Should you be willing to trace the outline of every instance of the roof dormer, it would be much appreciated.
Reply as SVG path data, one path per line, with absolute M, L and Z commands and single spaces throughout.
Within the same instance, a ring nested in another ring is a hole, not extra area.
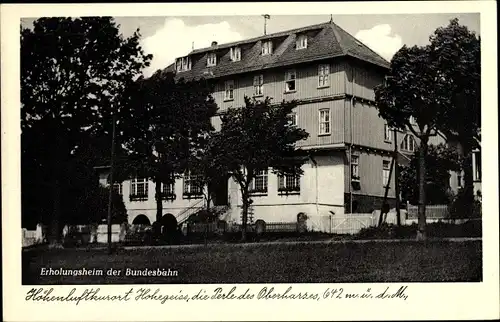
M 298 50 L 302 49 L 306 49 L 307 48 L 307 44 L 308 38 L 307 34 L 298 34 L 296 40 L 296 49 Z
M 264 56 L 265 55 L 271 55 L 273 52 L 273 43 L 272 39 L 265 39 L 267 40 L 262 40 L 261 54 Z
M 217 56 L 216 52 L 209 52 L 207 55 L 207 67 L 217 66 Z
M 175 66 L 176 72 L 181 72 L 191 70 L 191 58 L 190 56 L 186 56 L 184 57 L 180 57 L 176 59 Z
M 230 48 L 230 60 L 234 62 L 242 60 L 241 59 L 241 47 L 237 46 Z

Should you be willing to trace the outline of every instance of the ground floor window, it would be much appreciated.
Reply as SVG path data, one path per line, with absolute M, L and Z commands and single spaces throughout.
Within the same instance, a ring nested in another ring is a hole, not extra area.
M 255 177 L 251 182 L 249 191 L 252 193 L 267 193 L 268 181 L 268 170 L 266 169 L 264 170 L 260 170 L 256 171 L 256 173 Z
M 172 181 L 172 183 L 162 183 L 161 192 L 162 199 L 167 200 L 173 200 L 176 198 L 175 191 L 175 185 Z
M 473 155 L 473 176 L 474 174 L 473 180 L 476 181 L 481 181 L 482 172 L 481 169 L 481 152 L 474 152 Z
M 387 187 L 389 184 L 390 166 L 390 161 L 386 160 L 383 160 L 383 187 Z
M 122 183 L 114 183 L 113 185 L 113 189 L 116 194 L 121 195 L 123 194 L 123 190 Z
M 135 178 L 131 180 L 130 193 L 130 200 L 133 201 L 138 201 L 147 200 L 148 196 L 148 179 L 144 178 Z
M 300 192 L 300 177 L 299 175 L 289 174 L 285 174 L 283 175 L 278 175 L 278 192 L 284 193 L 293 192 Z
M 184 176 L 183 196 L 189 198 L 194 198 L 201 197 L 203 193 L 203 189 L 202 185 L 200 181 L 200 176 L 187 172 Z

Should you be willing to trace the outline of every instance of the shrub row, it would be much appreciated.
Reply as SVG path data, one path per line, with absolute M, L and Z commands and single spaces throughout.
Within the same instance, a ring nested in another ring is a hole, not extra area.
M 426 225 L 426 232 L 428 237 L 443 238 L 449 238 L 453 237 L 457 238 L 462 237 L 482 237 L 482 220 L 471 220 L 461 224 L 446 223 L 444 222 L 430 223 Z M 356 235 L 356 239 L 393 239 L 398 238 L 402 239 L 411 238 L 415 238 L 417 233 L 417 224 L 400 226 L 385 223 L 378 227 L 372 227 L 364 228 Z

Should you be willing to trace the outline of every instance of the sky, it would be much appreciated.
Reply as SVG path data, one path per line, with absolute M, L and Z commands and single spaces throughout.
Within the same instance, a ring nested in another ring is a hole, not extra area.
M 175 58 L 188 54 L 191 50 L 210 46 L 212 41 L 216 41 L 220 44 L 259 36 L 263 35 L 264 20 L 262 16 L 255 15 L 251 16 L 187 16 L 165 17 L 115 17 L 121 31 L 126 38 L 139 28 L 142 36 L 141 43 L 147 53 L 153 54 L 153 59 L 149 68 L 144 71 L 145 76 L 149 76 L 158 69 L 164 68 L 174 62 Z M 447 25 L 450 19 L 458 18 L 459 22 L 480 35 L 480 24 L 479 13 L 455 14 L 377 14 L 349 15 L 272 15 L 271 19 L 267 20 L 267 34 L 330 21 L 331 16 L 334 22 L 376 52 L 389 61 L 395 53 L 404 45 L 425 45 L 436 28 Z M 22 25 L 27 27 L 31 25 L 34 19 L 22 19 Z

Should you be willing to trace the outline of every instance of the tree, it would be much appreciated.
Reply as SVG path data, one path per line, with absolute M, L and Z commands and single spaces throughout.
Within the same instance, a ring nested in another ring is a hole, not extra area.
M 200 154 L 207 142 L 209 133 L 213 130 L 211 123 L 211 118 L 217 112 L 217 106 L 211 95 L 212 89 L 208 82 L 204 79 L 187 82 L 182 79 L 176 81 L 174 73 L 165 73 L 159 70 L 150 79 L 139 79 L 139 94 L 133 102 L 129 111 L 129 120 L 127 128 L 124 132 L 124 146 L 128 153 L 127 159 L 129 175 L 140 175 L 155 182 L 155 196 L 157 205 L 156 222 L 161 221 L 163 208 L 162 189 L 162 183 L 170 184 L 174 183 L 176 178 L 190 168 L 190 161 Z
M 446 94 L 443 90 L 443 84 L 438 78 L 438 71 L 436 67 L 436 63 L 429 46 L 420 47 L 414 46 L 410 48 L 403 46 L 394 56 L 391 61 L 391 67 L 384 83 L 375 88 L 375 99 L 379 115 L 387 121 L 388 125 L 401 130 L 409 129 L 420 140 L 419 153 L 419 190 L 417 239 L 422 240 L 426 238 L 425 230 L 426 218 L 425 214 L 426 198 L 425 184 L 426 172 L 426 160 L 429 138 L 437 134 L 437 126 L 443 122 L 446 115 Z M 410 117 L 414 118 L 416 122 L 415 126 L 410 123 Z
M 427 168 L 425 179 L 425 187 L 427 199 L 427 204 L 448 204 L 451 200 L 451 196 L 449 183 L 450 175 L 450 171 L 458 171 L 460 167 L 459 157 L 456 150 L 443 144 L 435 146 L 430 144 L 425 161 Z M 419 151 L 417 150 L 407 166 L 400 166 L 400 171 L 398 180 L 400 181 L 402 199 L 414 204 L 418 203 L 419 195 L 418 185 L 419 171 L 418 163 L 419 161 Z
M 211 145 L 211 156 L 219 166 L 221 173 L 228 173 L 239 184 L 242 201 L 242 240 L 246 240 L 246 233 L 249 209 L 251 202 L 250 186 L 258 171 L 272 167 L 274 173 L 297 175 L 302 174 L 301 165 L 305 162 L 303 157 L 298 156 L 295 144 L 299 141 L 308 138 L 308 133 L 303 130 L 290 124 L 288 116 L 296 105 L 296 102 L 283 102 L 278 105 L 271 105 L 269 98 L 259 101 L 245 97 L 245 105 L 240 108 L 229 108 L 221 117 L 222 122 L 220 131 L 215 133 Z
M 118 112 L 128 98 L 127 91 L 133 80 L 139 76 L 143 68 L 148 66 L 152 56 L 145 54 L 139 44 L 140 35 L 138 30 L 128 38 L 124 38 L 119 32 L 118 27 L 112 18 L 106 17 L 61 18 L 41 18 L 35 21 L 32 29 L 22 27 L 21 34 L 21 101 L 22 131 L 23 171 L 32 168 L 26 174 L 37 172 L 35 179 L 46 180 L 44 184 L 48 191 L 46 196 L 52 201 L 50 244 L 59 244 L 63 207 L 62 202 L 66 194 L 65 186 L 70 179 L 69 164 L 79 155 L 78 150 L 88 142 L 89 138 L 109 136 L 111 125 L 110 115 Z M 36 136 L 37 145 L 28 141 Z M 23 187 L 23 192 L 30 189 L 29 185 Z M 22 206 L 28 206 L 26 198 Z M 29 176 L 24 179 L 30 181 Z
M 451 20 L 448 26 L 439 28 L 430 36 L 430 47 L 436 60 L 436 66 L 439 71 L 439 77 L 449 97 L 447 104 L 447 117 L 439 126 L 449 139 L 454 139 L 460 143 L 463 159 L 462 168 L 464 172 L 464 191 L 463 191 L 465 211 L 471 213 L 474 199 L 472 165 L 472 151 L 476 148 L 480 148 L 481 116 L 481 65 L 480 58 L 481 54 L 480 39 L 465 26 L 460 25 L 457 18 Z

